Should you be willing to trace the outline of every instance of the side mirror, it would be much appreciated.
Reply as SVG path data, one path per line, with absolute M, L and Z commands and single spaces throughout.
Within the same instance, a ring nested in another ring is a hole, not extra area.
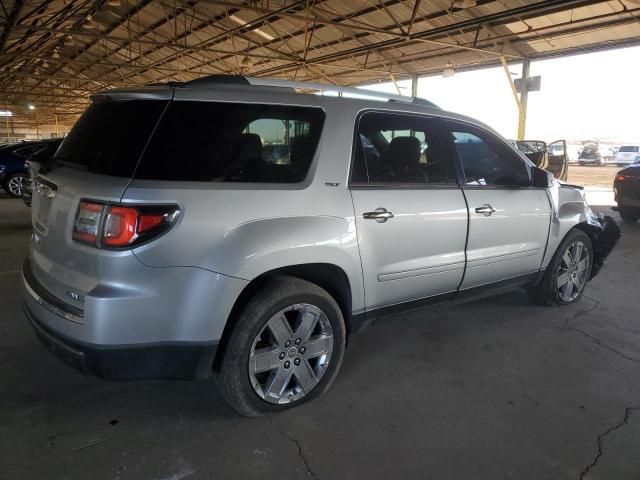
M 538 188 L 542 188 L 546 189 L 551 187 L 555 181 L 552 173 L 540 168 L 534 166 L 532 169 L 532 186 Z

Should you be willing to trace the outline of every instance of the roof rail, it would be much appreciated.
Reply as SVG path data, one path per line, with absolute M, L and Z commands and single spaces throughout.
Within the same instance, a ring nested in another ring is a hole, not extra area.
M 239 85 L 248 85 L 281 88 L 295 91 L 300 90 L 321 92 L 328 91 L 351 95 L 377 98 L 393 102 L 409 103 L 434 108 L 440 108 L 433 103 L 425 99 L 381 92 L 365 89 L 327 84 L 258 77 L 247 77 L 240 75 L 229 75 L 217 74 L 198 78 L 193 80 L 178 84 L 175 86 L 212 86 L 224 84 Z
M 197 86 L 216 85 L 223 84 L 246 85 L 250 84 L 247 78 L 241 75 L 235 75 L 215 74 L 197 78 L 180 84 L 183 86 Z
M 433 103 L 427 100 L 417 97 L 411 97 L 381 92 L 365 89 L 327 84 L 286 80 L 258 77 L 244 77 L 251 85 L 268 86 L 290 88 L 298 90 L 323 91 L 329 91 L 353 95 L 380 98 L 389 101 L 408 103 L 436 108 L 440 108 Z

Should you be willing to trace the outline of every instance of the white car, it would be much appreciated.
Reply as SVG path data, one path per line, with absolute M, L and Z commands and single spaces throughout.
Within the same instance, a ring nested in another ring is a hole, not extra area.
M 640 145 L 637 144 L 633 145 L 624 145 L 620 147 L 614 158 L 613 163 L 619 166 L 625 166 L 635 162 L 640 159 Z

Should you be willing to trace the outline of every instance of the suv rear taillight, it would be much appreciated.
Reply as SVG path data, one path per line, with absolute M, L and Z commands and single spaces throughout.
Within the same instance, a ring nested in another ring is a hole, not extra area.
M 180 212 L 177 205 L 139 205 L 133 206 L 114 204 L 109 204 L 87 201 L 83 201 L 79 204 L 74 223 L 72 237 L 77 241 L 101 248 L 117 249 L 130 247 L 144 243 L 166 232 L 175 222 Z

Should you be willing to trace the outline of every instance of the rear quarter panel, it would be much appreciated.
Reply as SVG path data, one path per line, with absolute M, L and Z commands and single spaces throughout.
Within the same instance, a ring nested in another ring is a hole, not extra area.
M 361 266 L 355 227 L 353 206 L 347 185 L 348 168 L 351 150 L 355 110 L 348 108 L 333 108 L 336 102 L 316 97 L 313 101 L 326 110 L 325 126 L 307 180 L 299 184 L 243 184 L 199 182 L 166 182 L 133 180 L 123 196 L 123 202 L 177 203 L 182 210 L 177 224 L 170 232 L 149 244 L 134 249 L 135 256 L 145 265 L 157 267 L 182 266 L 195 266 L 218 273 L 246 280 L 251 280 L 268 271 L 287 266 L 311 263 L 331 263 L 342 269 L 348 277 L 352 287 L 352 305 L 354 311 L 362 311 L 364 303 Z

